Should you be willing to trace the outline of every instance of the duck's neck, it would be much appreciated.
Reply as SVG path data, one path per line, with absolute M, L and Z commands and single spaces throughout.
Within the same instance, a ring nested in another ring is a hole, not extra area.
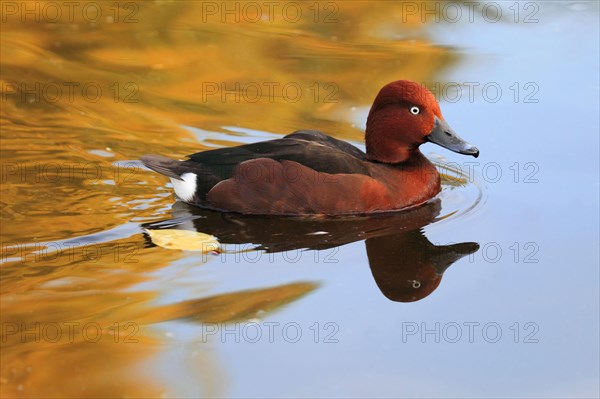
M 440 180 L 440 176 L 434 164 L 417 149 L 411 151 L 408 159 L 403 162 L 391 164 L 387 163 L 375 162 L 370 163 L 369 169 L 371 176 L 387 187 L 395 200 L 393 207 L 398 209 L 423 203 L 439 193 L 441 189 Z
M 366 140 L 366 156 L 369 161 L 377 162 L 396 165 L 407 163 L 411 164 L 424 161 L 429 162 L 422 154 L 419 150 L 418 146 L 410 146 L 406 144 L 384 138 L 382 139 L 378 137 L 372 138 L 367 133 Z
M 397 166 L 403 166 L 403 167 L 412 169 L 413 168 L 423 169 L 424 168 L 431 169 L 435 169 L 435 167 L 431 161 L 425 156 L 420 152 L 419 148 L 416 148 L 408 151 L 408 158 L 402 162 Z
M 398 164 L 408 161 L 414 156 L 420 156 L 418 145 L 408 143 L 401 139 L 403 136 L 398 134 L 397 128 L 395 128 L 396 124 L 391 116 L 387 115 L 378 115 L 377 118 L 370 114 L 367 120 L 367 125 L 365 135 L 366 152 L 368 160 L 378 162 L 390 164 Z

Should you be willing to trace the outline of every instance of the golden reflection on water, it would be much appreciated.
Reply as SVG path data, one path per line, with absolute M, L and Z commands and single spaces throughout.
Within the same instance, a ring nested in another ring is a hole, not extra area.
M 101 3 L 103 18 L 92 23 L 79 12 L 56 23 L 10 14 L 2 21 L 1 50 L 2 208 L 2 355 L 0 383 L 2 396 L 70 396 L 74 397 L 155 396 L 171 392 L 159 377 L 142 372 L 142 364 L 167 344 L 152 329 L 153 323 L 174 319 L 227 321 L 251 318 L 259 310 L 267 313 L 314 290 L 315 283 L 303 282 L 190 300 L 172 305 L 155 305 L 161 291 L 135 288 L 154 278 L 152 274 L 182 257 L 184 253 L 148 247 L 137 224 L 162 218 L 173 201 L 161 177 L 129 162 L 148 152 L 177 157 L 202 149 L 185 125 L 223 133 L 225 125 L 285 134 L 299 128 L 317 128 L 341 138 L 362 141 L 362 131 L 353 124 L 354 107 L 367 107 L 383 84 L 402 78 L 429 83 L 459 58 L 451 49 L 430 43 L 419 15 L 407 16 L 395 2 L 321 2 L 319 17 L 302 2 L 303 16 L 294 24 L 283 18 L 251 23 L 206 15 L 203 1 L 158 2 Z M 93 343 L 83 337 L 81 329 L 89 323 L 100 328 L 102 338 Z M 61 336 L 55 343 L 39 339 L 39 328 L 51 329 L 58 324 Z M 210 395 L 222 394 L 217 382 L 202 381 Z M 67 249 L 88 242 L 94 243 L 94 253 Z M 198 360 L 200 369 L 210 368 L 213 361 L 208 354 Z M 216 144 L 235 143 L 235 135 L 227 134 Z M 136 344 L 122 343 L 134 327 Z M 35 9 L 37 2 L 17 3 Z M 130 252 L 135 250 L 135 262 L 128 262 Z M 283 86 L 302 90 L 283 92 Z

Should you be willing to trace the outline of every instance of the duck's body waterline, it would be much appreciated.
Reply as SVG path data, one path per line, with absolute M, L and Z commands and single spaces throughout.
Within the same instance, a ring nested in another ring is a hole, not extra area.
M 420 153 L 418 146 L 426 141 L 431 141 L 457 152 L 478 156 L 478 150 L 458 137 L 443 120 L 438 104 L 430 92 L 413 82 L 399 81 L 385 86 L 378 95 L 369 114 L 366 137 L 367 149 L 366 154 L 350 144 L 316 131 L 298 131 L 280 139 L 235 147 L 201 152 L 190 156 L 188 161 L 175 161 L 155 154 L 142 157 L 143 163 L 151 169 L 170 177 L 177 196 L 186 203 L 215 210 L 261 215 L 340 215 L 363 214 L 396 211 L 423 204 L 441 191 L 440 178 L 434 165 Z

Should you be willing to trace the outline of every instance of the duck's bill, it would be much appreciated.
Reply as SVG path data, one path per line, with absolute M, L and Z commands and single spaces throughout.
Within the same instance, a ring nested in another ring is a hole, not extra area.
M 430 134 L 426 136 L 426 140 L 439 145 L 454 152 L 467 155 L 471 155 L 475 157 L 479 156 L 479 149 L 459 137 L 447 123 L 436 116 L 434 127 Z

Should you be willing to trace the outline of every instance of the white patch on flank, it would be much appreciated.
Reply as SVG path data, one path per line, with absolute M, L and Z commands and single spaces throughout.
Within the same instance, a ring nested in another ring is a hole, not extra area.
M 173 179 L 175 178 L 170 178 L 172 184 L 175 192 L 178 197 L 184 201 L 188 202 L 192 200 L 196 192 L 196 187 L 197 175 L 193 173 L 185 173 L 180 177 L 184 180 Z

